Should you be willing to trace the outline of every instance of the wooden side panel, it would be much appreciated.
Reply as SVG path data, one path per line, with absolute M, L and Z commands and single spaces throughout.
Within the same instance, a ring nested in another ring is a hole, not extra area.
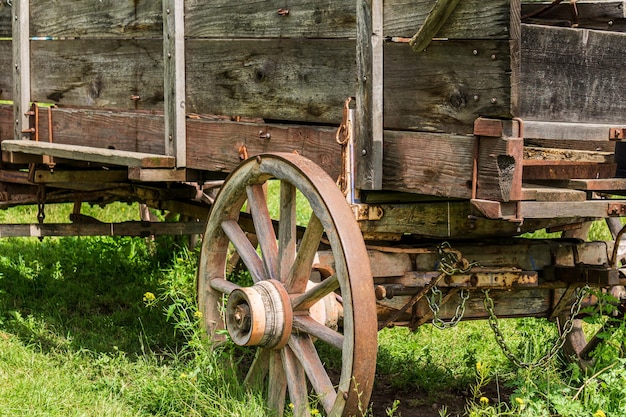
M 267 119 L 339 124 L 343 100 L 356 92 L 354 52 L 354 42 L 349 40 L 284 40 L 251 40 L 229 41 L 196 40 L 187 42 L 187 107 L 189 112 L 211 114 L 237 115 Z M 450 41 L 434 44 L 429 52 L 420 55 L 413 53 L 407 45 L 389 44 L 385 50 L 385 128 L 471 133 L 473 122 L 478 114 L 505 117 L 511 114 L 511 90 L 508 54 L 509 41 Z M 34 100 L 69 106 L 128 109 L 163 109 L 162 46 L 158 40 L 103 40 L 96 41 L 87 40 L 33 41 L 32 96 Z M 0 87 L 3 99 L 11 99 L 10 81 L 6 75 L 0 75 Z M 11 64 L 0 58 L 1 67 Z M 473 52 L 477 47 L 479 52 L 476 57 Z
M 0 40 L 0 100 L 7 100 L 12 97 L 12 48 L 11 41 L 7 40 Z
M 624 124 L 626 110 L 626 102 L 623 97 L 623 87 L 626 83 L 626 73 L 622 69 L 624 62 L 624 50 L 626 43 L 626 33 L 604 32 L 582 29 L 573 29 L 528 25 L 522 25 L 522 82 L 524 94 L 521 99 L 521 117 L 536 120 L 571 122 L 609 123 Z
M 32 99 L 36 101 L 75 106 L 128 109 L 163 108 L 163 48 L 161 40 L 79 40 L 70 40 L 32 41 Z
M 273 1 L 237 2 L 225 0 L 185 0 L 186 32 L 187 37 L 228 38 L 353 38 L 356 30 L 355 1 L 341 0 L 321 3 L 314 0 L 299 0 L 291 1 L 282 7 Z M 74 0 L 52 3 L 48 0 L 31 0 L 33 22 L 31 32 L 33 36 L 112 38 L 159 38 L 162 33 L 162 19 L 160 2 L 150 0 L 89 2 Z M 509 13 L 511 9 L 510 0 L 466 0 L 461 3 L 437 36 L 452 39 L 508 39 Z M 385 0 L 385 35 L 409 37 L 415 34 L 425 19 L 432 5 L 431 0 Z M 3 3 L 0 7 L 0 37 L 10 34 L 10 7 Z
M 241 40 L 225 41 L 203 40 L 187 42 L 187 106 L 191 112 L 259 117 L 266 119 L 334 123 L 339 124 L 344 100 L 356 92 L 355 65 L 355 41 L 338 40 L 278 39 L 274 40 Z
M 446 196 L 470 199 L 471 195 L 471 184 L 474 141 L 474 137 L 423 133 L 415 133 L 386 131 L 384 136 L 383 171 L 383 189 L 439 196 Z
M 427 51 L 417 54 L 404 44 L 387 45 L 385 49 L 384 86 L 385 111 L 384 118 L 385 128 L 404 129 L 458 133 L 472 133 L 474 120 L 479 116 L 501 117 L 510 118 L 515 105 L 511 100 L 515 97 L 517 86 L 512 83 L 512 74 L 510 48 L 510 41 L 438 41 L 432 42 Z
M 509 27 L 511 11 L 519 7 L 519 0 L 465 0 L 460 2 L 436 37 L 452 39 L 507 39 L 511 36 Z M 385 36 L 413 37 L 426 18 L 434 2 L 427 0 L 385 0 L 384 18 Z
M 12 29 L 11 24 L 11 7 L 4 2 L 0 2 L 0 38 L 7 37 L 7 38 L 11 36 Z
M 158 38 L 162 37 L 162 10 L 161 1 L 146 0 L 122 1 L 94 1 L 72 0 L 59 1 L 41 0 L 30 0 L 31 6 L 31 35 L 38 37 L 84 37 L 92 38 L 115 37 L 120 38 L 147 37 Z
M 524 23 L 532 23 L 563 26 L 568 27 L 576 23 L 580 27 L 603 30 L 616 31 L 626 31 L 626 12 L 623 0 L 604 0 L 600 1 L 590 1 L 580 2 L 576 5 L 578 12 L 578 17 L 574 16 L 572 8 L 569 2 L 563 2 L 542 13 L 538 16 L 533 16 L 533 14 L 551 4 L 549 1 L 528 3 L 523 4 L 522 12 L 522 16 L 529 16 Z

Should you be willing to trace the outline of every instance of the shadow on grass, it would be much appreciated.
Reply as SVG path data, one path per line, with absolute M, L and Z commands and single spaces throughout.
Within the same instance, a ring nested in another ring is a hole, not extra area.
M 172 241 L 166 239 L 156 244 L 137 238 L 96 237 L 92 238 L 47 238 L 42 241 L 26 238 L 0 240 L 0 328 L 38 346 L 44 351 L 65 349 L 101 352 L 123 351 L 132 355 L 138 355 L 148 350 L 157 352 L 172 350 L 184 342 L 159 308 L 147 308 L 142 300 L 145 292 L 158 293 L 166 270 L 175 258 Z

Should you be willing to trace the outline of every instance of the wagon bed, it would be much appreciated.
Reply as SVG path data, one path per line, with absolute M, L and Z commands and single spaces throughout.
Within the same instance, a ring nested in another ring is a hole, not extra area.
M 226 319 L 230 336 L 237 344 L 261 347 L 246 379 L 265 378 L 283 389 L 268 395 L 269 406 L 282 413 L 287 392 L 299 415 L 306 415 L 310 384 L 329 415 L 351 415 L 370 394 L 375 366 L 375 329 L 392 325 L 453 324 L 462 319 L 491 319 L 498 317 L 546 317 L 572 332 L 560 342 L 581 359 L 589 349 L 576 318 L 584 298 L 577 289 L 585 286 L 619 289 L 625 282 L 621 274 L 620 223 L 609 220 L 626 215 L 624 143 L 626 132 L 623 60 L 624 1 L 598 1 L 546 4 L 499 0 L 377 1 L 294 2 L 287 8 L 277 8 L 273 2 L 238 3 L 222 1 L 68 2 L 60 4 L 36 0 L 0 4 L 0 101 L 0 137 L 2 153 L 0 207 L 39 204 L 39 221 L 31 225 L 0 225 L 0 237 L 96 234 L 204 234 L 197 289 L 208 332 L 217 339 Z M 114 201 L 133 201 L 181 215 L 180 223 L 101 224 L 80 214 L 81 202 L 104 204 Z M 332 382 L 311 341 L 319 340 L 342 352 L 342 375 Z M 256 284 L 246 287 L 231 282 L 226 275 L 228 246 L 233 245 Z M 49 224 L 44 221 L 45 204 L 74 202 L 72 224 Z M 590 221 L 605 218 L 618 242 L 584 242 Z M 270 219 L 263 185 L 272 177 L 280 183 L 280 219 Z M 306 229 L 294 221 L 296 189 L 304 194 L 314 214 Z M 563 232 L 564 239 L 528 240 L 514 237 L 544 228 Z M 225 319 L 215 304 L 228 297 Z M 240 213 L 246 199 L 250 213 Z

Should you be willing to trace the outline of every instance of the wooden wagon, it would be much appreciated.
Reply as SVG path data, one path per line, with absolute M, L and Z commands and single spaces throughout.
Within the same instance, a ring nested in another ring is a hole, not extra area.
M 298 416 L 309 415 L 309 398 L 319 401 L 327 415 L 354 415 L 366 408 L 375 375 L 377 329 L 388 326 L 452 325 L 460 320 L 505 317 L 547 317 L 568 331 L 559 343 L 581 359 L 591 350 L 576 319 L 584 286 L 620 289 L 620 242 L 584 242 L 589 221 L 626 216 L 626 201 L 612 197 L 625 191 L 623 141 L 626 134 L 624 2 L 611 0 L 520 4 L 520 0 L 367 0 L 322 2 L 309 0 L 238 2 L 219 0 L 52 1 L 0 0 L 0 101 L 0 136 L 2 153 L 0 207 L 38 204 L 38 222 L 28 225 L 0 225 L 0 236 L 204 234 L 198 277 L 198 296 L 209 333 L 218 340 L 225 325 L 234 343 L 259 348 L 244 381 L 266 386 L 268 406 L 282 416 L 287 400 Z M 181 222 L 106 224 L 80 214 L 81 202 L 104 204 L 114 201 L 133 201 L 181 215 Z M 45 204 L 74 202 L 71 224 L 45 223 Z M 330 373 L 317 352 L 321 344 L 341 353 L 341 371 Z M 226 272 L 233 258 L 241 259 L 252 279 L 250 286 L 233 281 Z M 564 239 L 530 240 L 515 236 L 543 228 L 564 233 Z M 279 214 L 271 218 L 265 186 L 278 183 Z M 312 213 L 307 225 L 296 224 L 296 200 L 302 199 Z M 621 223 L 609 222 L 619 241 Z

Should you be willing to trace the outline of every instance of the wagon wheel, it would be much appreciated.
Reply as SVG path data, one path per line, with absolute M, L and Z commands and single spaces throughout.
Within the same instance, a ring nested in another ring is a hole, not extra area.
M 367 408 L 375 370 L 377 346 L 375 302 L 371 272 L 363 239 L 349 206 L 330 177 L 312 162 L 296 154 L 267 154 L 245 161 L 232 173 L 223 186 L 211 211 L 202 247 L 198 276 L 198 296 L 208 332 L 217 339 L 216 331 L 226 326 L 231 339 L 238 345 L 257 347 L 256 355 L 243 382 L 266 389 L 268 407 L 283 416 L 287 393 L 295 416 L 308 416 L 315 403 L 329 416 L 357 415 Z M 309 280 L 318 246 L 324 232 L 332 251 L 334 266 L 327 278 L 315 285 Z M 230 243 L 242 258 L 254 282 L 252 286 L 241 286 L 228 280 L 225 272 Z M 270 178 L 280 181 L 280 216 L 277 236 L 268 212 L 267 202 L 261 186 Z M 296 208 L 296 189 L 303 194 L 313 212 L 301 241 L 297 244 L 295 216 Z M 261 251 L 256 251 L 238 223 L 240 211 L 247 199 Z M 326 345 L 341 355 L 342 366 L 339 376 L 327 370 L 318 353 L 319 345 Z M 340 312 L 339 327 L 336 320 L 327 325 L 324 317 Z
M 582 319 L 574 319 L 572 329 L 566 338 L 563 349 L 567 357 L 571 358 L 584 368 L 593 365 L 593 360 L 590 355 L 603 340 L 597 333 L 590 333 L 586 329 Z M 622 227 L 621 222 L 619 218 L 607 218 L 605 219 L 614 240 Z M 622 286 L 615 286 L 607 289 L 608 293 L 619 300 L 626 298 L 626 289 Z M 585 239 L 591 226 L 591 222 L 583 225 L 584 236 L 580 234 L 564 235 L 564 237 L 572 237 Z M 570 314 L 564 313 L 559 316 L 559 324 L 562 328 Z M 623 253 L 618 253 L 618 263 L 626 255 Z

